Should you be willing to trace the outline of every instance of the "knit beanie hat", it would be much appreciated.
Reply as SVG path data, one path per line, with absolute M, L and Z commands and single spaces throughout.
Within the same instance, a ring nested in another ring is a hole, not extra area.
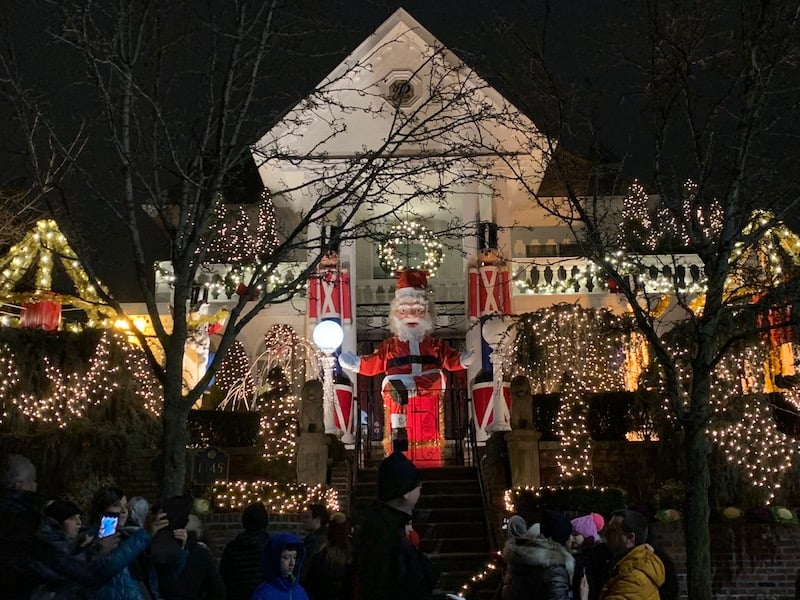
M 248 531 L 255 531 L 265 529 L 269 526 L 269 518 L 264 504 L 260 502 L 257 502 L 246 507 L 243 512 L 241 519 L 244 529 Z
M 81 511 L 79 507 L 69 500 L 55 500 L 46 506 L 44 510 L 44 514 L 52 518 L 59 523 L 63 523 L 67 519 L 75 515 L 80 515 Z
M 602 531 L 605 525 L 605 522 L 603 516 L 597 513 L 591 513 L 591 517 L 593 518 L 596 528 L 598 532 Z
M 572 524 L 567 517 L 557 512 L 549 510 L 545 510 L 542 514 L 541 523 L 541 535 L 559 543 L 565 545 L 572 533 Z
M 395 499 L 414 489 L 420 485 L 419 473 L 415 465 L 401 452 L 394 452 L 380 463 L 378 470 L 378 500 L 383 502 Z
M 574 532 L 581 535 L 585 538 L 591 538 L 598 542 L 599 540 L 598 531 L 596 526 L 596 522 L 591 514 L 575 518 L 571 522 Z

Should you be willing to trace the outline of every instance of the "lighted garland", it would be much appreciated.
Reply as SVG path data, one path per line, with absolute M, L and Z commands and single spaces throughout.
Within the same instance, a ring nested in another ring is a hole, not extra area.
M 39 396 L 18 390 L 21 374 L 10 349 L 4 344 L 0 358 L 0 404 L 3 408 L 0 424 L 10 418 L 12 411 L 19 413 L 29 422 L 51 424 L 63 429 L 74 420 L 85 417 L 88 409 L 108 402 L 113 394 L 119 390 L 123 372 L 135 383 L 134 397 L 140 401 L 142 407 L 155 415 L 160 414 L 160 398 L 158 385 L 140 355 L 141 350 L 133 349 L 119 334 L 104 332 L 96 347 L 94 355 L 90 358 L 86 372 L 64 372 L 49 361 L 48 357 L 43 358 L 45 380 L 48 390 L 47 395 Z M 111 365 L 111 349 L 112 343 L 126 350 L 124 366 Z
M 262 502 L 270 513 L 286 514 L 306 512 L 309 503 L 317 503 L 325 505 L 331 511 L 340 511 L 338 492 L 334 489 L 321 484 L 310 485 L 301 483 L 295 484 L 259 480 L 257 481 L 218 481 L 214 483 L 211 493 L 215 509 L 222 511 L 239 511 L 256 502 Z
M 442 244 L 436 240 L 432 231 L 426 227 L 416 222 L 404 222 L 390 228 L 386 239 L 378 245 L 380 266 L 388 275 L 395 276 L 401 271 L 411 269 L 427 271 L 431 277 L 435 276 L 436 272 L 441 265 L 443 258 Z M 424 256 L 411 263 L 410 258 L 410 249 L 411 245 L 418 245 L 422 247 Z M 404 246 L 407 255 L 404 257 L 401 250 Z

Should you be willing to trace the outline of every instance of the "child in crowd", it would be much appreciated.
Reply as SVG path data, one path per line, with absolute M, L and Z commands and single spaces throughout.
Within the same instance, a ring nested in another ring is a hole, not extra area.
M 254 592 L 252 600 L 309 600 L 304 589 L 297 580 L 297 576 L 302 566 L 305 550 L 303 542 L 299 537 L 287 532 L 278 534 L 270 538 L 265 550 L 263 558 L 263 566 L 266 579 Z

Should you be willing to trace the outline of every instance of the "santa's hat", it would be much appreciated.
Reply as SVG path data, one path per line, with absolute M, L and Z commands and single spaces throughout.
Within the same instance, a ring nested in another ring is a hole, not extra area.
M 425 294 L 427 286 L 427 272 L 422 270 L 410 269 L 399 272 L 395 293 L 395 297 Z

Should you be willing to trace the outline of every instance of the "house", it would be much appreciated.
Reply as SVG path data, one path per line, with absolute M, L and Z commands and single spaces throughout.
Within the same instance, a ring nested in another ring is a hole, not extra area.
M 546 206 L 556 204 L 567 184 L 596 201 L 599 195 L 611 229 L 624 220 L 624 190 L 615 188 L 587 162 L 563 152 L 535 123 L 440 42 L 405 10 L 398 9 L 252 146 L 253 158 L 280 228 L 302 228 L 310 244 L 281 266 L 277 275 L 295 273 L 316 256 L 307 247 L 321 247 L 332 236 L 342 236 L 334 262 L 320 267 L 329 270 L 323 277 L 346 277 L 346 296 L 338 295 L 334 312 L 343 326 L 342 350 L 368 354 L 388 333 L 388 303 L 394 295 L 396 266 L 434 270 L 428 286 L 437 306 L 437 335 L 459 348 L 474 348 L 481 357 L 464 374 L 451 376 L 448 393 L 437 410 L 438 444 L 447 455 L 463 439 L 469 419 L 476 422 L 478 443 L 486 440 L 501 406 L 493 388 L 490 355 L 493 350 L 480 326 L 493 314 L 514 316 L 561 304 L 607 309 L 620 315 L 630 309 L 623 295 L 615 293 L 618 282 L 603 280 L 580 246 L 580 236 Z M 266 308 L 238 337 L 251 359 L 263 353 L 264 335 L 276 324 L 290 327 L 301 336 L 311 340 L 316 321 L 324 319 L 325 308 L 314 307 L 313 277 L 306 293 Z M 689 291 L 702 288 L 702 268 L 696 255 L 640 255 L 641 286 L 656 294 L 662 312 L 672 308 L 668 294 L 674 283 Z M 353 378 L 355 403 L 365 415 L 371 441 L 385 440 L 388 428 L 379 393 L 379 379 Z M 166 305 L 170 300 L 169 271 L 157 270 L 156 295 Z M 229 276 L 225 265 L 209 265 L 204 274 L 217 282 Z M 205 296 L 212 312 L 230 300 L 225 294 L 208 294 L 208 278 Z M 503 292 L 496 298 L 480 289 L 489 279 Z M 354 434 L 354 410 L 338 426 Z M 476 391 L 482 384 L 490 398 L 476 403 Z M 568 168 L 568 177 L 557 177 L 554 171 Z

